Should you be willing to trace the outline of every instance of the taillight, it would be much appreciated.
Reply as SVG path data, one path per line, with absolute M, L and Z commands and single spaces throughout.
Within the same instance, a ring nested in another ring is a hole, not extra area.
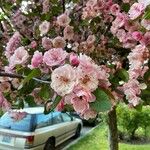
M 26 147 L 29 147 L 33 145 L 34 140 L 34 136 L 27 136 L 26 139 Z

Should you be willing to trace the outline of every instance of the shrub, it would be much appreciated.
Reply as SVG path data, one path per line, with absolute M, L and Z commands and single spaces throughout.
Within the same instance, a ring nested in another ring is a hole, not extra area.
M 135 138 L 135 134 L 137 130 L 137 129 L 141 127 L 145 132 L 145 137 L 146 135 L 146 129 L 149 127 L 150 123 L 150 108 L 146 106 L 146 108 L 144 105 L 141 111 L 137 111 L 136 109 L 129 109 L 127 106 L 123 105 L 119 105 L 117 108 L 117 112 L 118 124 L 119 130 L 120 130 L 125 134 L 126 132 L 129 136 L 131 140 Z

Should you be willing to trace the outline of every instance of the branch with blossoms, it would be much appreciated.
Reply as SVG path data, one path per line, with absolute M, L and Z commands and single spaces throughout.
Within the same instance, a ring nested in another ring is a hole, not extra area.
M 23 79 L 27 77 L 28 76 L 25 76 L 17 74 L 8 73 L 4 72 L 0 72 L 0 76 L 5 77 L 16 78 Z M 49 84 L 51 83 L 51 82 L 40 79 L 36 78 L 33 77 L 32 79 L 38 82 Z
M 111 110 L 111 107 L 117 104 L 119 100 L 127 100 L 129 105 L 135 107 L 141 104 L 146 99 L 144 93 L 149 90 L 149 45 L 150 35 L 148 31 L 150 31 L 148 13 L 149 2 L 137 2 L 129 3 L 129 1 L 118 2 L 110 0 L 106 1 L 102 0 L 91 0 L 79 2 L 67 2 L 63 1 L 53 2 L 47 0 L 34 2 L 34 0 L 26 2 L 25 7 L 22 2 L 18 1 L 16 3 L 5 1 L 3 7 L 11 5 L 10 10 L 11 14 L 9 18 L 13 25 L 18 31 L 11 33 L 11 37 L 8 41 L 3 43 L 2 63 L 1 68 L 5 72 L 0 75 L 18 78 L 17 84 L 26 83 L 19 88 L 13 80 L 2 79 L 0 85 L 8 85 L 10 83 L 14 85 L 12 89 L 6 90 L 1 90 L 2 95 L 6 95 L 7 100 L 11 102 L 11 93 L 17 93 L 18 97 L 25 97 L 26 101 L 30 101 L 37 100 L 36 103 L 45 103 L 46 100 L 53 98 L 53 103 L 48 103 L 49 107 L 53 108 L 57 106 L 58 110 L 67 109 L 68 105 L 83 117 L 87 119 L 95 117 L 98 113 Z M 141 86 L 145 84 L 144 88 Z

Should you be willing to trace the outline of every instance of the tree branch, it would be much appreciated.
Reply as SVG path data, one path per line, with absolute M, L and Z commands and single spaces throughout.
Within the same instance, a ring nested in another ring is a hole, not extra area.
M 63 14 L 65 11 L 65 0 L 62 0 L 63 10 Z
M 27 77 L 28 76 L 24 76 L 17 74 L 8 73 L 4 72 L 0 72 L 0 76 L 5 77 L 16 78 L 23 79 Z M 34 81 L 35 79 L 35 81 L 47 84 L 48 84 L 52 83 L 50 81 L 46 81 L 38 78 L 33 78 Z

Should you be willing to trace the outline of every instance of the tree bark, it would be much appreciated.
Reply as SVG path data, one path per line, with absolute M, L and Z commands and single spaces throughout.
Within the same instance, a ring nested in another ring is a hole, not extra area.
M 118 150 L 119 149 L 118 146 L 118 137 L 117 122 L 116 107 L 112 107 L 114 108 L 108 113 L 108 136 L 109 146 L 109 150 Z

